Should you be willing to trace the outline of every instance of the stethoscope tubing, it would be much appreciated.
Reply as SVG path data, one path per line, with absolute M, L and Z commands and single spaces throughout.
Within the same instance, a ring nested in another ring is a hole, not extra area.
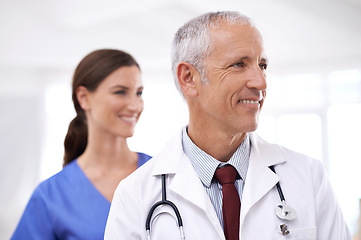
M 281 187 L 279 182 L 277 182 L 276 185 L 277 190 L 279 194 L 281 202 L 285 202 L 285 198 Z M 269 168 L 276 174 L 274 167 L 275 166 L 270 166 Z
M 293 208 L 286 204 L 286 201 L 281 187 L 279 181 L 276 183 L 276 187 L 282 204 L 277 206 L 276 209 L 276 214 L 280 219 L 289 221 L 295 219 L 297 216 L 296 212 Z M 281 228 L 281 230 L 283 229 L 282 233 L 286 236 L 289 232 L 286 227 L 286 229 Z M 269 168 L 276 174 L 274 167 L 275 166 L 270 166 Z
M 149 211 L 146 221 L 146 229 L 148 240 L 152 239 L 151 238 L 150 228 L 152 216 L 156 208 L 162 205 L 167 205 L 171 207 L 176 215 L 177 221 L 178 226 L 180 231 L 181 239 L 185 239 L 184 233 L 183 230 L 183 224 L 181 216 L 179 211 L 176 205 L 172 202 L 166 199 L 166 174 L 162 174 L 161 177 L 161 184 L 162 200 L 157 202 L 153 205 Z M 286 207 L 285 198 L 281 187 L 279 182 L 277 182 L 276 185 L 277 190 L 283 207 Z M 276 212 L 276 215 L 280 217 L 282 219 L 288 220 L 292 220 L 295 216 L 295 215 L 291 218 L 287 219 L 287 217 L 285 217 L 279 216 Z M 287 226 L 285 231 L 282 231 L 283 235 L 285 235 L 289 233 L 289 231 L 287 231 Z M 275 166 L 269 166 L 270 169 L 276 174 L 274 167 Z M 281 205 L 277 206 L 281 208 Z M 293 208 L 292 211 L 294 211 Z
M 149 240 L 150 240 L 150 225 L 152 216 L 156 208 L 162 205 L 167 205 L 171 207 L 176 215 L 178 226 L 180 230 L 181 238 L 181 239 L 185 239 L 183 231 L 183 224 L 181 216 L 179 211 L 176 205 L 172 202 L 166 199 L 166 178 L 165 180 L 166 175 L 164 174 L 161 175 L 162 195 L 162 200 L 157 202 L 153 205 L 149 211 L 146 221 L 146 229 L 148 237 Z

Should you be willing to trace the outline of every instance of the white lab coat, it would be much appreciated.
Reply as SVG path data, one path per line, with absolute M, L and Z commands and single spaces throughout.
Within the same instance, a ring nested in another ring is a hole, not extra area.
M 250 161 L 241 202 L 240 225 L 240 240 L 295 239 L 309 240 L 313 239 L 326 240 L 352 240 L 322 165 L 320 161 L 289 150 L 280 146 L 267 143 L 254 133 L 250 133 L 251 147 Z M 182 149 L 182 136 L 181 131 L 167 144 L 162 152 L 121 182 L 116 191 L 112 202 L 105 233 L 105 240 L 122 239 L 120 240 L 147 239 L 145 224 L 148 212 L 152 205 L 161 199 L 161 174 L 167 174 L 167 200 L 171 201 L 178 207 L 183 221 L 185 238 L 189 240 L 225 240 L 224 233 L 211 202 L 197 174 Z M 180 234 L 173 216 L 173 212 L 167 205 L 157 209 L 151 226 L 152 240 L 163 240 L 180 239 Z M 279 180 L 287 203 L 297 211 L 297 219 L 290 221 L 280 220 L 275 214 L 275 207 L 280 204 L 280 198 L 275 186 Z M 279 226 L 283 223 L 287 224 L 290 234 L 283 236 Z M 275 165 L 276 174 L 269 169 L 270 165 Z M 158 214 L 164 212 L 158 217 L 154 218 Z

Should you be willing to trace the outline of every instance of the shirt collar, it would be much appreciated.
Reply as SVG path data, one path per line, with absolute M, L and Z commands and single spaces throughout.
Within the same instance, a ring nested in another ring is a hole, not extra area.
M 250 155 L 250 142 L 248 134 L 244 140 L 237 149 L 229 161 L 225 163 L 218 160 L 214 158 L 195 145 L 189 137 L 187 132 L 187 128 L 184 128 L 182 135 L 183 150 L 186 155 L 190 160 L 193 166 L 200 178 L 202 182 L 206 187 L 210 187 L 214 174 L 218 166 L 222 166 L 228 164 L 233 166 L 237 171 L 241 179 L 245 180 L 248 168 Z

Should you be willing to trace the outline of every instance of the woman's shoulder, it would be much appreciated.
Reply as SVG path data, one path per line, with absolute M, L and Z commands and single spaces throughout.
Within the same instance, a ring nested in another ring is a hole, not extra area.
M 145 153 L 141 152 L 137 152 L 137 153 L 139 157 L 140 158 L 144 158 L 149 159 L 153 156 L 151 156 Z
M 74 161 L 65 166 L 62 170 L 48 178 L 42 181 L 36 188 L 34 192 L 34 194 L 42 194 L 46 193 L 48 194 L 55 190 L 58 191 L 63 188 L 66 189 L 69 184 L 72 184 L 73 180 L 73 178 L 77 176 L 78 174 L 78 167 L 76 162 L 74 159 Z
M 138 167 L 142 166 L 145 163 L 151 158 L 153 158 L 149 155 L 141 152 L 137 152 L 138 156 Z

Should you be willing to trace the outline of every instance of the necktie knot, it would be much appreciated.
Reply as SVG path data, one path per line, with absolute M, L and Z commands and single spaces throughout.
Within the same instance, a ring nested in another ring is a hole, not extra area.
M 221 168 L 218 168 L 215 173 L 215 177 L 217 180 L 221 185 L 228 184 L 234 184 L 237 176 L 237 172 L 235 168 L 233 166 L 229 165 L 226 166 Z

